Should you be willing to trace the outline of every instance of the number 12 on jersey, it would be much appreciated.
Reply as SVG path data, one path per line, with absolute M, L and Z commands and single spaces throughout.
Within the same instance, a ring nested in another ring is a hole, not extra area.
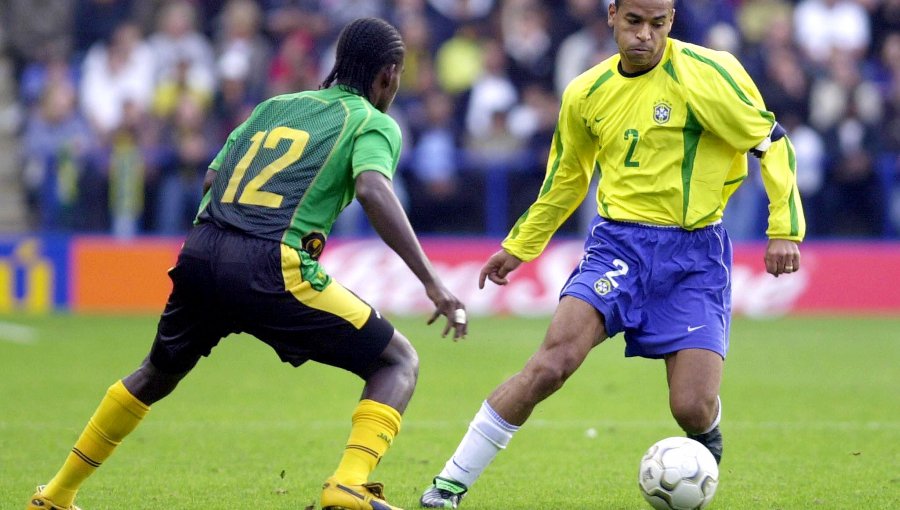
M 280 126 L 268 131 L 257 131 L 251 139 L 251 146 L 236 165 L 221 200 L 222 203 L 234 203 L 239 186 L 261 147 L 270 150 L 276 149 L 282 140 L 289 140 L 290 144 L 286 152 L 266 166 L 244 186 L 243 190 L 237 198 L 238 204 L 253 205 L 274 208 L 280 207 L 284 196 L 274 193 L 260 190 L 273 176 L 300 158 L 309 140 L 309 132 L 286 127 Z

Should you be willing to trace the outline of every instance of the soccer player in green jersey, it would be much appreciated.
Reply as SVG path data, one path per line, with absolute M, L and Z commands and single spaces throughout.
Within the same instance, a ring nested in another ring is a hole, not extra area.
M 429 322 L 446 315 L 445 337 L 452 329 L 454 339 L 466 336 L 467 326 L 464 306 L 442 283 L 419 244 L 390 183 L 400 155 L 401 136 L 397 123 L 386 114 L 398 89 L 406 49 L 397 30 L 382 19 L 364 18 L 348 23 L 339 37 L 335 66 L 319 90 L 277 96 L 258 105 L 248 119 L 232 133 L 211 164 L 198 216 L 169 275 L 174 284 L 150 352 L 139 369 L 111 386 L 57 475 L 30 498 L 27 509 L 73 509 L 76 492 L 150 410 L 150 406 L 171 393 L 182 378 L 227 335 L 246 331 L 271 346 L 282 360 L 296 366 L 311 360 L 352 371 L 365 381 L 362 397 L 352 417 L 352 428 L 339 466 L 323 486 L 321 508 L 383 510 L 394 508 L 385 502 L 381 484 L 369 483 L 369 476 L 400 430 L 401 418 L 416 385 L 418 358 L 413 346 L 381 314 L 330 277 L 318 261 L 336 216 L 356 196 L 378 234 L 405 262 L 422 283 L 436 309 Z
M 553 233 L 584 199 L 593 171 L 598 170 L 597 213 L 586 239 L 583 257 L 562 289 L 558 306 L 542 344 L 523 369 L 498 387 L 482 404 L 459 447 L 419 500 L 423 507 L 456 508 L 461 498 L 542 400 L 558 390 L 592 350 L 607 338 L 624 332 L 625 354 L 665 360 L 671 414 L 687 435 L 703 443 L 719 462 L 722 452 L 720 384 L 728 343 L 731 308 L 731 244 L 721 221 L 727 201 L 748 173 L 747 153 L 759 157 L 769 203 L 768 245 L 764 257 L 766 271 L 776 276 L 800 270 L 799 245 L 806 227 L 796 186 L 794 152 L 785 132 L 766 109 L 756 87 L 734 56 L 668 38 L 675 14 L 674 0 L 616 0 L 608 9 L 608 19 L 620 52 L 571 81 L 564 93 L 545 180 L 538 197 L 482 269 L 479 281 L 505 285 L 510 272 L 541 254 Z

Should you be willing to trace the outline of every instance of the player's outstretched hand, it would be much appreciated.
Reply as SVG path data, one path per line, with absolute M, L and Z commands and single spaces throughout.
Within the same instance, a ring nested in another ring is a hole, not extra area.
M 782 274 L 787 274 L 799 271 L 800 267 L 800 256 L 799 243 L 790 240 L 782 239 L 769 239 L 764 260 L 767 272 L 777 277 Z
M 492 255 L 482 268 L 479 277 L 479 288 L 483 290 L 486 279 L 490 279 L 490 281 L 497 285 L 506 285 L 508 282 L 507 275 L 523 264 L 521 260 L 502 249 Z
M 465 338 L 468 326 L 467 316 L 464 304 L 451 293 L 440 283 L 437 284 L 430 286 L 426 289 L 427 295 L 435 305 L 436 309 L 428 321 L 429 325 L 433 323 L 441 316 L 447 317 L 447 322 L 442 333 L 442 337 L 446 337 L 452 328 L 453 332 L 453 340 L 456 341 L 461 338 Z

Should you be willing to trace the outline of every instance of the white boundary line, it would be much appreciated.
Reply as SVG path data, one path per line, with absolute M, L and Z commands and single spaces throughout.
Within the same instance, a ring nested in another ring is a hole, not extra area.
M 0 341 L 4 341 L 19 344 L 34 344 L 37 340 L 37 330 L 31 327 L 7 322 L 0 321 Z

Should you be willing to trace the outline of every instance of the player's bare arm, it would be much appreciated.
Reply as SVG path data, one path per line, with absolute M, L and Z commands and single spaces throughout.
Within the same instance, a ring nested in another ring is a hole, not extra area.
M 467 320 L 464 304 L 449 291 L 437 275 L 415 236 L 414 232 L 388 178 L 379 172 L 368 171 L 360 174 L 356 179 L 355 186 L 356 196 L 366 213 L 374 229 L 390 248 L 395 251 L 424 285 L 429 299 L 435 304 L 436 310 L 427 323 L 432 324 L 440 315 L 447 317 L 447 322 L 442 335 L 446 336 L 452 328 L 454 340 L 465 337 L 467 333 Z
M 777 277 L 782 274 L 789 274 L 800 270 L 800 256 L 799 243 L 793 240 L 781 239 L 770 239 L 768 243 L 764 260 L 767 272 Z
M 506 285 L 508 282 L 507 275 L 519 267 L 523 261 L 503 249 L 501 249 L 492 255 L 481 270 L 479 278 L 479 288 L 483 290 L 487 278 L 496 285 Z

